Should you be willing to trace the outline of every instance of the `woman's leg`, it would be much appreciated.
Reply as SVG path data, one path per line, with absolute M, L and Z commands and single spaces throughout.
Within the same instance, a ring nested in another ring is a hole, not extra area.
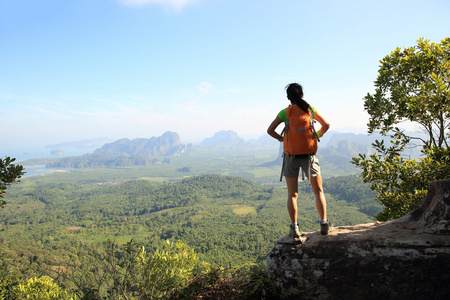
M 326 201 L 323 191 L 321 175 L 317 175 L 319 176 L 312 177 L 311 180 L 311 185 L 313 189 L 314 195 L 315 193 L 316 203 L 316 207 L 320 217 L 322 221 L 323 220 L 327 218 Z
M 285 177 L 286 182 L 288 190 L 287 208 L 292 223 L 297 223 L 297 215 L 298 207 L 297 209 L 298 188 L 298 177 Z

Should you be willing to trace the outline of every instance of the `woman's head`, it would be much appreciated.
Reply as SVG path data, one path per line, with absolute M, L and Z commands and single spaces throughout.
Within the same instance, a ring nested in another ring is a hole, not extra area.
M 292 83 L 286 86 L 287 98 L 293 102 L 296 103 L 294 102 L 300 101 L 303 97 L 303 90 L 301 85 L 297 83 Z
M 286 86 L 287 98 L 294 104 L 300 107 L 303 111 L 308 112 L 309 112 L 310 108 L 310 105 L 304 100 L 303 99 L 303 89 L 301 85 L 297 83 L 292 83 Z

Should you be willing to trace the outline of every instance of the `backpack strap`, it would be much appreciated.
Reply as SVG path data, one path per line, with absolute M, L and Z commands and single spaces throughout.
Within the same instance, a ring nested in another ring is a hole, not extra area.
M 289 140 L 289 133 L 288 135 L 290 127 L 289 121 L 290 119 L 290 114 L 292 113 L 292 109 L 289 109 L 289 106 L 286 110 L 286 114 L 287 118 L 286 124 L 282 132 L 286 132 L 286 137 L 288 142 Z M 289 117 L 287 114 L 289 110 Z
M 283 175 L 284 171 L 285 158 L 286 156 L 284 152 L 283 151 L 282 157 L 283 155 L 282 165 L 280 178 L 280 182 L 282 182 Z
M 320 139 L 315 129 L 314 124 L 316 121 L 314 119 L 314 115 L 312 111 L 311 110 L 310 124 L 310 128 L 312 128 L 313 133 L 313 137 L 317 139 L 318 142 L 320 142 Z

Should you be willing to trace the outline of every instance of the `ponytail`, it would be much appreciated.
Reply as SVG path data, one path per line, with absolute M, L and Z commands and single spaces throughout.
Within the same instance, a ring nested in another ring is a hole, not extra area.
M 287 86 L 286 87 L 287 96 L 290 101 L 299 107 L 304 111 L 308 113 L 311 109 L 309 104 L 304 100 L 302 99 L 303 95 L 303 90 L 301 85 L 297 83 L 292 83 Z

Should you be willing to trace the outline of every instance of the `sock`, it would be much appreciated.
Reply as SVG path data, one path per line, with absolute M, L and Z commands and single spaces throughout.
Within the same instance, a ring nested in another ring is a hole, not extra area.
M 292 226 L 299 226 L 299 224 L 297 223 L 291 223 Z
M 326 219 L 322 219 L 321 222 L 322 224 L 327 223 L 328 220 Z

